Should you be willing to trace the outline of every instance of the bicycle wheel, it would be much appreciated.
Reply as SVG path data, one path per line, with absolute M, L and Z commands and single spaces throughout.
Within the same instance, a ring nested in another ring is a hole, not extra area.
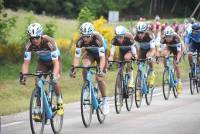
M 179 94 L 178 95 L 177 89 L 177 85 L 176 87 L 177 83 L 176 80 L 177 82 L 176 77 L 176 72 L 175 74 L 173 70 L 171 70 L 171 73 L 172 77 L 170 78 L 173 78 L 174 84 L 176 81 L 176 83 L 173 87 L 173 93 L 175 98 L 177 98 Z
M 123 94 L 122 89 L 123 91 L 122 87 L 123 89 L 122 85 L 123 87 L 122 83 L 123 81 L 121 80 L 123 80 L 120 73 L 119 75 L 118 73 L 115 85 L 115 109 L 117 114 L 118 114 L 122 111 L 121 110 L 123 103 Z
M 57 97 L 54 91 L 54 90 L 51 91 L 51 95 L 50 98 L 51 96 L 51 101 L 50 103 L 53 114 L 53 117 L 54 118 L 50 119 L 52 129 L 54 133 L 55 134 L 59 134 L 62 128 L 63 122 L 63 115 L 61 116 L 57 114 Z
M 146 82 L 147 84 L 147 93 L 145 94 L 146 104 L 149 105 L 151 104 L 153 93 L 154 87 L 150 87 L 148 82 Z M 148 77 L 147 75 L 147 79 L 148 81 Z
M 32 93 L 30 101 L 29 115 L 30 119 L 30 123 L 32 134 L 42 134 L 44 130 L 45 120 L 45 114 L 43 106 L 43 101 L 41 101 L 40 89 L 39 88 L 35 88 Z
M 91 94 L 89 86 L 89 83 L 87 82 L 83 84 L 81 95 L 81 114 L 83 123 L 86 128 L 90 126 L 91 121 L 92 117 L 92 107 L 91 103 L 92 105 L 91 98 Z
M 139 108 L 141 105 L 142 99 L 143 97 L 142 87 L 141 83 L 142 85 L 141 72 L 139 71 L 137 71 L 137 73 L 135 85 L 135 103 L 137 108 Z
M 127 111 L 131 111 L 132 106 L 133 102 L 133 100 L 134 88 L 132 88 L 125 86 L 126 88 L 126 95 L 125 99 Z M 125 83 L 128 83 L 128 75 L 129 74 L 125 75 L 125 79 L 127 82 Z
M 165 100 L 168 100 L 169 98 L 170 93 L 171 89 L 170 83 L 170 79 L 168 71 L 169 70 L 165 68 L 163 74 L 163 79 L 162 83 L 163 91 L 163 95 Z
M 196 79 L 192 76 L 192 73 L 189 73 L 190 83 L 190 91 L 193 96 L 195 88 L 198 88 Z
M 103 114 L 102 109 L 102 98 L 99 93 L 98 91 L 100 90 L 97 88 L 95 88 L 95 92 L 97 93 L 98 104 L 99 104 L 97 111 L 96 109 L 97 117 L 97 118 L 100 124 L 102 124 L 104 121 L 106 116 Z

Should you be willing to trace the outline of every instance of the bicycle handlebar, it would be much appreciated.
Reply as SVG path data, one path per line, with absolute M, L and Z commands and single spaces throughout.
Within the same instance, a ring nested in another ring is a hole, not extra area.
M 27 76 L 36 76 L 40 77 L 38 76 L 49 75 L 53 75 L 52 72 L 45 73 L 41 72 L 32 73 L 28 73 L 22 74 L 24 73 L 20 72 L 20 75 Z

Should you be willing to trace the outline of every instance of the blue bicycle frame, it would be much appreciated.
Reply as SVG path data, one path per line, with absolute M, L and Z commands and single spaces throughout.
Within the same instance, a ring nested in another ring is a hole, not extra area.
M 53 89 L 51 84 L 47 81 L 40 79 L 42 78 L 37 78 L 37 84 L 40 89 L 41 100 L 41 104 L 44 106 L 42 110 L 44 110 L 46 115 L 47 119 L 52 119 L 53 117 L 53 113 L 51 108 L 49 104 L 51 97 L 50 99 L 51 95 L 50 94 L 47 96 L 45 92 L 44 85 L 44 84 L 46 81 L 49 85 L 49 90 L 48 88 L 49 92 L 50 93 L 51 93 L 52 89 Z
M 147 73 L 144 73 L 149 70 L 149 65 L 145 65 L 145 61 L 141 61 L 140 63 L 139 61 L 139 67 L 138 68 L 141 73 L 141 77 L 140 75 L 141 79 L 141 86 L 142 92 L 143 94 L 147 94 L 149 89 L 147 85 Z
M 167 57 L 166 58 L 166 62 L 165 67 L 168 71 L 169 76 L 168 74 L 169 78 L 168 78 L 170 85 L 170 87 L 173 88 L 176 84 L 177 83 L 175 79 L 174 78 L 174 69 L 172 65 L 171 67 L 171 63 L 173 62 L 171 57 L 169 56 Z
M 96 73 L 92 71 L 88 69 L 87 68 L 86 79 L 88 82 L 91 95 L 92 99 L 92 105 L 95 110 L 98 109 L 99 105 L 96 94 L 95 93 L 94 87 L 94 83 L 92 79 L 92 75 Z

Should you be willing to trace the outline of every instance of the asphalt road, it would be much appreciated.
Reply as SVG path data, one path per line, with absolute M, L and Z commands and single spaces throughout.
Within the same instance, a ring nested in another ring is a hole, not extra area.
M 183 93 L 176 100 L 171 93 L 169 100 L 165 101 L 161 93 L 159 93 L 160 89 L 156 89 L 157 93 L 153 97 L 152 104 L 149 106 L 146 105 L 144 99 L 141 107 L 138 110 L 134 104 L 131 112 L 127 112 L 124 105 L 122 110 L 120 114 L 115 113 L 113 97 L 109 101 L 110 107 L 110 113 L 106 116 L 106 120 L 103 124 L 99 124 L 94 113 L 93 118 L 90 128 L 85 128 L 82 123 L 80 112 L 80 104 L 79 102 L 67 104 L 65 106 L 65 112 L 63 128 L 61 133 L 64 134 L 200 134 L 200 94 L 191 95 L 188 87 L 188 83 L 183 83 Z M 1 134 L 31 134 L 28 112 L 16 114 L 15 115 L 5 116 L 1 117 Z M 50 124 L 45 126 L 44 134 L 53 134 Z

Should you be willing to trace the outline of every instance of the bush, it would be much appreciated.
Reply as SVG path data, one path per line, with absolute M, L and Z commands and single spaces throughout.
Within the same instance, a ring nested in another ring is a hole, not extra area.
M 44 32 L 44 33 L 48 35 L 49 36 L 54 37 L 56 31 L 57 25 L 56 27 L 55 22 L 50 22 L 46 24 L 45 23 Z

